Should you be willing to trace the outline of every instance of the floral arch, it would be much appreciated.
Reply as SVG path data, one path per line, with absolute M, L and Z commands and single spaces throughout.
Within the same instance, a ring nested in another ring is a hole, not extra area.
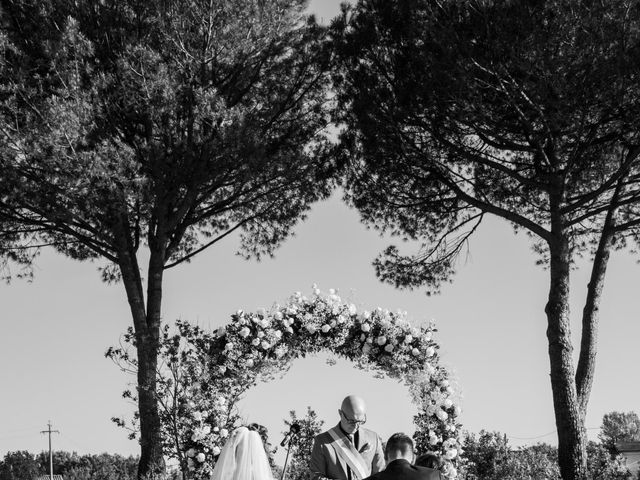
M 234 314 L 230 323 L 212 333 L 184 322 L 177 322 L 179 334 L 172 335 L 165 328 L 161 351 L 164 366 L 158 374 L 159 391 L 166 451 L 197 478 L 207 478 L 229 433 L 239 420 L 235 407 L 242 394 L 260 381 L 267 381 L 283 374 L 295 359 L 325 350 L 351 361 L 359 368 L 404 381 L 419 412 L 414 418 L 416 432 L 414 437 L 418 452 L 439 451 L 448 459 L 456 458 L 460 450 L 458 439 L 460 425 L 457 421 L 460 412 L 447 370 L 439 364 L 438 346 L 433 338 L 434 326 L 416 328 L 406 320 L 406 312 L 392 312 L 379 308 L 369 311 L 358 311 L 355 305 L 345 302 L 331 289 L 327 295 L 315 288 L 310 299 L 297 292 L 284 306 L 275 305 L 271 310 L 260 310 L 254 313 L 239 311 Z M 119 353 L 122 358 L 122 350 L 113 350 L 112 358 Z

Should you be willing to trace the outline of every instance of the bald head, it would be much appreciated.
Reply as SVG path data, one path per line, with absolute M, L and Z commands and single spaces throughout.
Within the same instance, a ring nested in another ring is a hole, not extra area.
M 350 395 L 345 398 L 342 403 L 339 411 L 340 417 L 340 425 L 345 432 L 351 434 L 357 431 L 361 425 L 366 421 L 366 403 L 362 398 L 355 395 Z

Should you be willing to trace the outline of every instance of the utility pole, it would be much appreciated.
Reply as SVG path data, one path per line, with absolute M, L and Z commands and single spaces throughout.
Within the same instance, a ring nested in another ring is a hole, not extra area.
M 43 434 L 48 433 L 49 439 L 48 437 L 49 443 L 49 453 L 50 473 L 50 480 L 53 480 L 53 460 L 52 453 L 51 434 L 54 433 L 60 433 L 59 431 L 51 429 L 52 425 L 50 419 L 47 425 L 48 429 L 44 431 L 39 432 Z

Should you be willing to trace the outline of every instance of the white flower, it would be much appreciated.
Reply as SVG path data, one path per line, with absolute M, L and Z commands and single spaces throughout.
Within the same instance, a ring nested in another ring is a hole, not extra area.
M 404 339 L 404 343 L 408 344 L 412 342 L 413 338 L 412 335 L 408 334 L 410 335 L 406 335 Z
M 382 335 L 378 337 L 377 341 L 378 345 L 383 345 L 387 342 L 387 338 L 383 335 Z
M 197 411 L 193 413 L 193 417 L 195 421 L 199 422 L 202 421 L 202 417 L 203 417 L 201 412 L 199 411 Z
M 360 337 L 360 341 L 365 341 L 366 337 L 366 336 L 363 332 Z
M 368 344 L 372 344 L 373 343 L 373 339 L 372 337 L 368 337 L 366 341 Z
M 413 348 L 411 352 L 414 356 L 419 356 L 420 354 L 420 350 L 417 348 Z
M 276 330 L 274 334 L 274 335 L 277 339 L 281 339 L 282 335 L 282 332 L 280 330 Z
M 345 321 L 346 320 L 344 316 L 343 315 L 339 315 L 337 319 L 337 321 L 339 324 L 343 324 Z
M 431 404 L 426 407 L 426 411 L 427 415 L 431 416 L 435 414 L 436 412 L 436 407 L 433 405 Z
M 195 469 L 195 465 L 193 459 L 191 458 L 189 458 L 187 459 L 188 469 L 191 470 L 191 471 Z
M 242 316 L 243 312 L 243 310 L 239 309 L 241 310 L 237 310 L 236 315 L 241 316 Z
M 213 429 L 214 432 L 219 432 L 219 427 L 217 426 L 216 425 Z
M 289 327 L 286 328 L 286 331 L 291 334 L 292 332 L 293 334 L 293 328 L 289 326 Z
M 219 431 L 219 433 L 222 438 L 226 438 L 227 437 L 229 433 L 227 429 L 223 428 Z
M 274 318 L 279 321 L 283 320 L 283 316 L 282 312 L 279 311 L 274 314 Z
M 197 454 L 195 458 L 196 458 L 197 461 L 201 463 L 204 462 L 205 458 L 205 457 L 204 453 L 201 452 Z
M 312 334 L 316 332 L 316 327 L 313 325 L 308 325 L 307 328 L 308 333 Z
M 269 349 L 271 345 L 266 340 L 261 342 L 261 347 L 265 350 Z
M 444 400 L 443 404 L 445 408 L 449 408 L 453 405 L 453 401 L 450 399 L 448 398 Z
M 248 359 L 246 362 L 246 366 L 250 368 L 254 366 L 254 361 L 252 359 Z
M 244 327 L 239 331 L 239 335 L 243 338 L 245 338 L 249 336 L 250 334 L 250 330 L 248 327 Z
M 385 351 L 390 352 L 392 352 L 394 347 L 393 346 L 392 344 L 387 344 L 385 347 Z
M 275 354 L 277 358 L 281 358 L 285 354 L 287 350 L 285 346 L 281 345 L 275 349 Z
M 253 346 L 257 346 L 261 343 L 260 342 L 259 338 L 254 338 L 251 343 L 252 343 Z
M 361 330 L 366 333 L 367 332 L 369 332 L 371 328 L 369 324 L 367 323 L 363 323 L 361 326 Z
M 449 382 L 447 379 L 443 379 L 439 382 L 442 387 L 448 387 L 450 383 Z
M 429 346 L 426 350 L 426 356 L 429 357 L 433 356 L 435 353 L 435 349 L 431 346 Z
M 431 437 L 430 435 L 429 440 L 429 444 L 431 445 L 435 445 L 437 444 L 439 439 L 435 436 Z
M 220 374 L 224 375 L 225 371 L 226 373 L 227 367 L 223 365 L 221 366 L 219 366 L 218 369 L 220 373 Z
M 202 433 L 205 435 L 207 435 L 211 433 L 211 426 L 209 425 L 205 425 L 202 430 Z
M 234 346 L 233 342 L 227 342 L 225 346 L 225 350 L 232 350 Z
M 432 333 L 433 332 L 429 331 L 424 334 L 424 338 L 426 341 L 430 341 L 432 338 Z
M 441 421 L 445 421 L 448 419 L 448 415 L 447 412 L 441 409 L 438 409 L 436 413 L 436 415 Z
M 221 450 L 219 447 L 216 446 L 212 448 L 212 453 L 215 457 L 216 456 L 220 454 Z
M 445 457 L 449 460 L 451 460 L 456 457 L 457 453 L 457 450 L 452 448 L 452 449 L 447 450 L 445 453 Z
M 322 332 L 325 333 L 329 332 L 329 331 L 331 327 L 329 325 L 325 324 L 321 327 Z
M 354 304 L 350 304 L 348 308 L 350 315 L 355 315 L 357 313 L 357 309 L 355 305 Z
M 259 338 L 263 338 L 265 335 L 264 331 L 258 331 L 257 336 Z
M 195 450 L 194 448 L 190 448 L 186 453 L 187 457 L 194 457 L 195 455 Z
M 318 288 L 314 288 L 313 291 L 314 295 L 319 296 L 321 293 L 319 289 Z

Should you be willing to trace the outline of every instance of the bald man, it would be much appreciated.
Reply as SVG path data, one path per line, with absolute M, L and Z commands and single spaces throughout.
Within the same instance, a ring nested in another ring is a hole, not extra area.
M 336 480 L 361 480 L 384 469 L 385 465 L 384 455 L 381 438 L 374 432 L 362 427 L 366 422 L 366 405 L 363 399 L 353 394 L 344 399 L 338 412 L 340 420 L 336 426 L 327 431 L 317 435 L 314 439 L 310 463 L 310 468 L 314 479 L 326 478 Z

